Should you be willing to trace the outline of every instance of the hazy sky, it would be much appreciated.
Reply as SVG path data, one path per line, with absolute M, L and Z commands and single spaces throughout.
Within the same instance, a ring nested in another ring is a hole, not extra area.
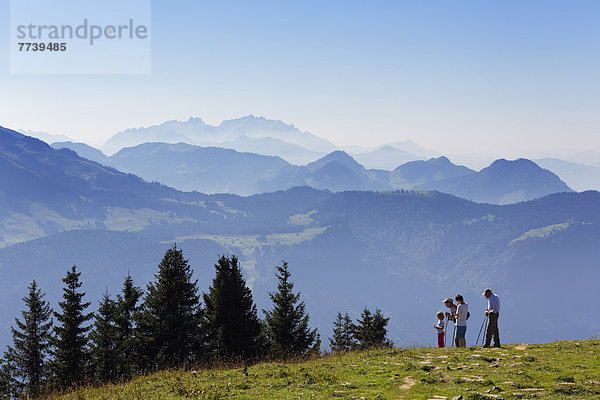
M 491 153 L 509 157 L 545 153 L 559 153 L 600 148 L 600 1 L 521 1 L 419 1 L 180 1 L 153 1 L 152 6 L 152 73 L 147 75 L 10 75 L 7 56 L 0 57 L 0 124 L 10 128 L 40 130 L 90 142 L 103 141 L 120 130 L 197 116 L 212 124 L 250 114 L 279 119 L 341 145 L 350 144 L 370 145 L 409 139 L 440 152 Z M 9 25 L 9 0 L 0 0 L 0 27 Z M 0 54 L 8 54 L 8 29 L 0 29 Z

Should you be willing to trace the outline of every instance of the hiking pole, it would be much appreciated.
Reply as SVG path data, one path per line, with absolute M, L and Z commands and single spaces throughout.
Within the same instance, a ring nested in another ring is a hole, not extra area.
M 456 329 L 456 322 L 453 322 L 454 327 L 453 332 L 452 347 L 456 346 L 455 345 L 455 341 Z
M 446 347 L 447 341 L 447 335 L 446 335 L 448 323 L 447 322 L 444 326 L 444 347 Z
M 484 325 L 488 317 L 487 314 L 484 316 L 484 320 L 482 320 L 482 324 L 475 343 L 475 347 L 477 347 L 477 344 L 479 341 L 480 336 Z
M 482 340 L 486 340 L 487 333 L 487 329 L 489 324 L 489 314 L 486 319 L 486 324 L 484 333 L 483 338 Z

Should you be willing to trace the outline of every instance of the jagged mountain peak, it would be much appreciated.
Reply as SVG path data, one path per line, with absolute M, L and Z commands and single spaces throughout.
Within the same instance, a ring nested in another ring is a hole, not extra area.
M 268 119 L 262 116 L 255 116 L 251 114 L 239 118 L 222 121 L 218 126 L 218 128 L 226 129 L 247 130 L 253 130 L 257 129 L 264 130 L 278 130 L 293 131 L 301 133 L 293 124 L 287 124 L 280 120 L 274 120 Z
M 125 147 L 130 147 L 147 142 L 163 142 L 172 143 L 183 142 L 195 145 L 224 147 L 238 149 L 245 144 L 237 142 L 249 139 L 256 140 L 268 137 L 301 147 L 305 150 L 310 152 L 323 153 L 337 149 L 335 145 L 308 132 L 301 131 L 292 124 L 287 124 L 279 120 L 273 120 L 260 116 L 248 115 L 241 118 L 226 120 L 215 126 L 207 124 L 200 118 L 191 117 L 186 121 L 170 121 L 144 128 L 128 129 L 118 133 L 112 137 L 101 147 L 106 154 L 113 154 Z M 266 154 L 274 154 L 273 149 L 266 146 L 264 150 Z M 285 158 L 285 154 L 279 154 Z

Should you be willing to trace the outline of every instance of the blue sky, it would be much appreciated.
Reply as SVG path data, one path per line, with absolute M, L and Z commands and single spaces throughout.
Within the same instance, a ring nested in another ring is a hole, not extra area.
M 152 73 L 144 75 L 10 75 L 8 55 L 9 29 L 0 29 L 0 47 L 7 57 L 0 57 L 0 125 L 68 135 L 82 141 L 101 142 L 120 130 L 197 116 L 210 123 L 252 114 L 285 121 L 338 144 L 374 145 L 407 139 L 442 152 L 465 153 L 488 153 L 508 157 L 566 153 L 591 149 L 600 150 L 600 2 L 594 1 L 265 1 L 152 1 Z M 0 27 L 9 26 L 9 0 L 0 0 Z

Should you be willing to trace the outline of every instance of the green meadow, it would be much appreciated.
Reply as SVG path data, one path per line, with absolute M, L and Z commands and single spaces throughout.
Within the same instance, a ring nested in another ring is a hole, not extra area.
M 142 400 L 159 399 L 346 399 L 472 399 L 600 399 L 600 340 L 558 342 L 538 345 L 518 344 L 505 346 L 499 349 L 414 348 L 404 349 L 382 349 L 352 352 L 338 355 L 330 355 L 303 361 L 262 363 L 250 366 L 213 367 L 208 369 L 163 371 L 137 377 L 126 383 L 80 388 L 69 393 L 51 396 L 53 400 L 112 399 Z

